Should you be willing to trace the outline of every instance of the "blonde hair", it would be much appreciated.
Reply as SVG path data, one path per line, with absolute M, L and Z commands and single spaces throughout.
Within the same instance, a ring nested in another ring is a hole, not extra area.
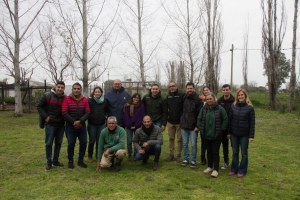
M 245 103 L 249 106 L 253 106 L 249 98 L 247 93 L 244 89 L 240 88 L 237 92 L 235 98 L 235 100 L 233 104 L 236 105 L 239 100 L 238 99 L 238 94 L 241 92 L 243 92 L 245 96 Z

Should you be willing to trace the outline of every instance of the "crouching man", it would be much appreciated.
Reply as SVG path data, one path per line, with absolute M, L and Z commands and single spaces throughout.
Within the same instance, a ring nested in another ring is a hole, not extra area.
M 125 131 L 122 127 L 118 126 L 116 117 L 112 116 L 107 118 L 107 127 L 102 130 L 100 134 L 98 147 L 97 162 L 97 166 L 96 170 L 98 171 L 102 168 L 107 168 L 115 166 L 114 167 L 116 172 L 120 171 L 121 169 L 121 163 L 123 159 L 126 155 L 125 146 L 124 148 L 125 140 Z M 116 162 L 114 162 L 114 158 L 116 158 Z
M 134 144 L 134 148 L 135 148 L 137 152 L 135 156 L 136 161 L 137 160 L 142 160 L 142 165 L 146 165 L 149 158 L 149 155 L 154 155 L 154 160 L 153 169 L 155 172 L 158 168 L 158 164 L 161 152 L 161 145 L 163 144 L 163 140 L 162 131 L 160 127 L 153 124 L 152 120 L 151 120 L 150 116 L 146 115 L 143 119 L 143 123 L 142 127 L 137 129 L 134 136 L 133 142 Z

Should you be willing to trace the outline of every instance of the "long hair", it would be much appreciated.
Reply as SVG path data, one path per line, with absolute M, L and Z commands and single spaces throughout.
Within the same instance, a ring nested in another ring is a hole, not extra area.
M 90 95 L 91 98 L 95 97 L 94 96 L 95 90 L 98 89 L 101 91 L 101 97 L 103 95 L 103 91 L 101 87 L 97 86 L 93 89 L 93 91 Z
M 238 94 L 241 92 L 243 92 L 245 96 L 245 103 L 249 106 L 253 106 L 250 100 L 246 91 L 245 90 L 245 89 L 240 88 L 237 92 L 235 98 L 235 100 L 233 104 L 236 106 L 236 105 L 238 101 Z
M 133 104 L 133 97 L 134 99 L 137 95 L 139 97 L 139 101 L 140 103 L 142 99 L 141 98 L 140 94 L 138 93 L 134 93 L 128 102 L 128 104 Z

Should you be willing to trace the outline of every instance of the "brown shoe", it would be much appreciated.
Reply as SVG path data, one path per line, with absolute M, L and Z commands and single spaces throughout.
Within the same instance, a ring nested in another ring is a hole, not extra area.
M 128 156 L 128 161 L 132 161 L 132 155 L 130 153 Z
M 156 171 L 158 168 L 158 162 L 154 162 L 153 167 L 153 171 Z
M 93 161 L 93 159 L 89 157 L 88 160 L 89 163 L 92 163 Z
M 166 161 L 170 161 L 174 160 L 174 155 L 171 155 L 171 154 L 164 160 Z

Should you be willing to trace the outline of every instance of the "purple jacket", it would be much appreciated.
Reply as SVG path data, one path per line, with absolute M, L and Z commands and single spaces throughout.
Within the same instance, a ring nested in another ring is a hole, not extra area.
M 135 107 L 134 110 L 134 116 L 131 117 L 130 114 L 130 106 L 127 106 L 124 113 L 123 118 L 123 120 L 125 127 L 129 128 L 133 126 L 135 126 L 136 129 L 141 127 L 142 125 L 142 121 L 144 116 L 146 115 L 145 112 L 144 104 L 142 104 L 138 107 Z

